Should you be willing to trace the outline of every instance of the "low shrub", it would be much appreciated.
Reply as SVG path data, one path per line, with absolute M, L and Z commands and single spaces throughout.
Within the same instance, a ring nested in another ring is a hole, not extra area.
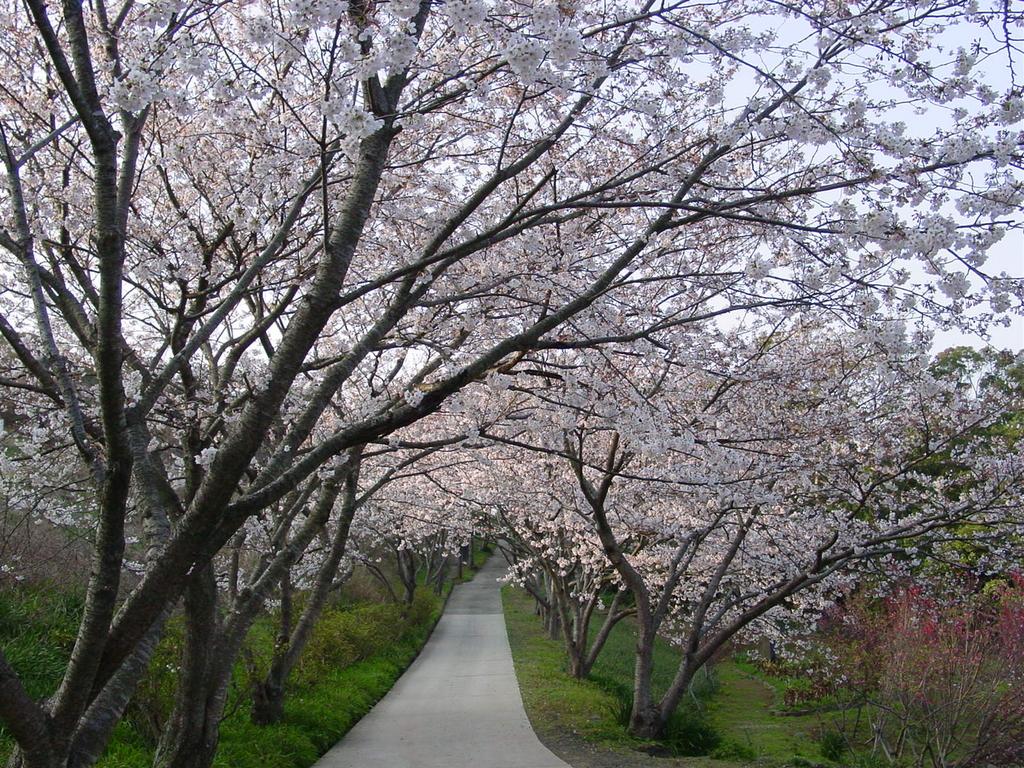
M 749 745 L 742 744 L 733 740 L 724 740 L 708 754 L 712 759 L 745 762 L 751 762 L 757 760 L 757 752 Z
M 683 702 L 672 715 L 666 727 L 665 737 L 660 741 L 673 756 L 700 756 L 707 755 L 720 745 L 721 737 L 708 720 L 702 706 L 696 702 L 704 700 L 700 696 L 709 697 L 713 690 L 717 690 L 717 682 L 711 682 L 712 674 L 707 682 L 702 682 L 699 692 L 694 691 L 694 699 Z M 608 677 L 592 676 L 592 680 L 611 696 L 607 706 L 610 713 L 617 723 L 624 729 L 629 726 L 633 701 L 632 691 L 627 684 Z
M 331 609 L 324 611 L 294 673 L 294 681 L 298 686 L 315 684 L 330 669 L 348 666 L 369 657 L 401 635 L 405 627 L 400 607 L 394 604 L 358 606 L 347 610 Z
M 664 742 L 674 756 L 701 756 L 708 755 L 721 745 L 722 737 L 708 720 L 700 707 L 690 704 L 685 704 L 677 708 L 667 724 Z
M 882 601 L 863 596 L 848 602 L 827 639 L 836 660 L 835 671 L 845 679 L 852 696 L 867 705 L 863 708 L 878 752 L 890 756 L 893 764 L 909 763 L 940 768 L 955 763 L 963 768 L 1022 765 L 1024 756 L 1024 576 L 1013 574 L 1006 581 L 977 596 L 964 588 L 965 599 L 948 602 L 949 585 L 924 582 L 904 585 Z
M 825 731 L 820 738 L 820 750 L 823 757 L 832 761 L 839 762 L 848 750 L 848 746 L 846 738 L 840 733 L 836 731 Z

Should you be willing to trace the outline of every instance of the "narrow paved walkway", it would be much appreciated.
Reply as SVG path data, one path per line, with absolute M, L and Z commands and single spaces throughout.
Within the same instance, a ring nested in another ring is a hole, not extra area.
M 538 742 L 524 711 L 509 648 L 497 580 L 507 568 L 502 556 L 494 555 L 472 582 L 455 587 L 445 612 L 423 652 L 391 690 L 314 768 L 570 768 Z

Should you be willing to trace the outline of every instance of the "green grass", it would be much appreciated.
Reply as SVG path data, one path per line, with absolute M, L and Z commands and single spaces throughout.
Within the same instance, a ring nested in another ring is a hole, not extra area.
M 610 749 L 645 749 L 653 745 L 629 736 L 621 721 L 622 699 L 612 691 L 632 688 L 634 656 L 634 625 L 626 620 L 614 629 L 588 680 L 576 681 L 566 673 L 566 660 L 562 644 L 547 637 L 534 611 L 532 598 L 523 591 L 508 586 L 502 592 L 511 649 L 525 705 L 535 727 L 555 733 L 572 733 Z M 779 714 L 775 691 L 749 669 L 727 660 L 715 665 L 716 691 L 703 706 L 708 720 L 722 739 L 713 754 L 723 759 L 689 758 L 686 764 L 721 768 L 756 763 L 772 765 L 804 761 L 826 764 L 817 741 L 823 722 L 816 716 L 793 717 Z M 656 643 L 653 687 L 657 696 L 667 688 L 677 667 L 679 653 L 664 641 Z
M 331 665 L 325 656 L 315 672 L 310 669 L 300 670 L 299 679 L 304 682 L 287 699 L 284 721 L 273 726 L 255 726 L 250 722 L 247 709 L 238 711 L 222 723 L 220 748 L 214 764 L 215 768 L 307 768 L 339 739 L 386 694 L 423 647 L 441 611 L 442 602 L 424 590 L 418 597 L 423 607 L 416 620 L 409 623 L 396 641 L 389 641 L 390 634 L 378 635 L 379 648 L 363 659 L 345 666 Z M 394 632 L 395 624 L 390 624 L 390 632 Z M 104 763 L 101 768 L 115 768 Z
M 29 694 L 38 699 L 53 694 L 60 683 L 73 646 L 83 605 L 83 595 L 75 592 L 63 592 L 47 586 L 18 586 L 5 588 L 0 595 L 0 644 L 8 661 L 19 674 Z M 0 725 L 0 764 L 4 764 L 13 746 L 12 739 Z
M 781 691 L 770 684 L 771 678 L 758 674 L 753 666 L 732 661 L 721 661 L 716 667 L 721 689 L 709 705 L 709 719 L 730 743 L 747 747 L 756 757 L 772 761 L 786 761 L 795 756 L 818 762 L 827 762 L 822 755 L 819 741 L 822 733 L 830 729 L 831 715 L 787 715 L 781 713 Z

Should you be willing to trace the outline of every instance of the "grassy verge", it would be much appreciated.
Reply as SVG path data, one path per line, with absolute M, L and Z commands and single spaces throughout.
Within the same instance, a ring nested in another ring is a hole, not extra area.
M 236 666 L 230 700 L 221 729 L 220 748 L 214 765 L 218 768 L 307 768 L 350 729 L 385 694 L 422 649 L 443 610 L 445 598 L 421 588 L 411 609 L 403 617 L 401 607 L 393 604 L 358 604 L 327 610 L 291 682 L 283 722 L 270 726 L 254 726 L 249 720 L 251 680 L 265 669 L 273 649 L 274 623 L 269 616 L 256 623 L 249 636 L 243 660 Z M 31 694 L 40 697 L 50 694 L 58 685 L 71 650 L 81 610 L 81 598 L 46 588 L 15 588 L 0 594 L 0 643 L 15 669 L 24 675 Z M 182 627 L 173 622 L 135 699 L 99 764 L 100 768 L 149 768 L 154 746 L 172 702 Z M 12 739 L 0 729 L 0 764 L 4 763 L 13 746 Z M 467 581 L 475 572 L 466 568 Z
M 616 626 L 596 664 L 590 679 L 576 680 L 566 673 L 566 660 L 562 644 L 547 637 L 538 618 L 534 615 L 532 598 L 524 591 L 506 586 L 502 593 L 510 646 L 525 705 L 532 721 L 575 734 L 589 741 L 620 747 L 641 748 L 652 744 L 629 736 L 622 722 L 622 700 L 619 691 L 632 685 L 633 645 L 632 628 L 624 622 Z M 655 650 L 654 690 L 660 694 L 670 683 L 678 655 L 665 643 L 659 642 Z
M 821 754 L 820 735 L 831 729 L 833 714 L 789 715 L 782 711 L 782 693 L 771 684 L 771 679 L 759 673 L 753 665 L 724 660 L 717 665 L 716 670 L 720 683 L 719 692 L 709 705 L 709 719 L 716 729 L 726 737 L 728 743 L 737 746 L 736 753 L 774 763 L 829 763 Z
M 576 681 L 567 674 L 562 644 L 547 637 L 533 610 L 533 600 L 524 591 L 506 586 L 502 593 L 507 626 L 515 667 L 527 712 L 541 736 L 556 740 L 565 733 L 613 751 L 634 750 L 664 753 L 664 746 L 636 739 L 627 734 L 623 721 L 624 702 L 618 692 L 632 687 L 634 628 L 628 621 L 617 625 L 588 680 Z M 702 692 L 695 691 L 701 713 L 719 738 L 709 757 L 659 761 L 667 765 L 699 765 L 714 768 L 751 764 L 774 765 L 829 764 L 821 755 L 817 737 L 824 723 L 816 716 L 795 717 L 778 714 L 775 691 L 750 670 L 726 660 L 715 667 L 715 683 Z M 655 650 L 654 691 L 659 695 L 669 684 L 679 659 L 678 651 L 660 641 Z

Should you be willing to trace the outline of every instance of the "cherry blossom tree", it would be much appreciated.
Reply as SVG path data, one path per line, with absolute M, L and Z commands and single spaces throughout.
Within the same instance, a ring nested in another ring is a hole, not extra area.
M 412 426 L 439 410 L 466 411 L 470 384 L 558 374 L 559 353 L 607 343 L 658 339 L 713 317 L 742 317 L 757 308 L 807 309 L 861 325 L 884 313 L 977 327 L 1022 303 L 1019 283 L 984 270 L 987 249 L 1019 225 L 1022 100 L 1013 39 L 1021 18 L 1010 6 L 887 1 L 825 6 L 812 2 L 522 4 L 500 0 L 210 3 L 5 0 L 0 16 L 3 71 L 0 148 L 4 166 L 0 332 L 8 347 L 1 384 L 23 426 L 18 438 L 61 447 L 76 490 L 74 510 L 92 529 L 93 563 L 80 631 L 63 682 L 48 701 L 34 701 L 0 655 L 0 717 L 23 749 L 14 762 L 42 768 L 93 763 L 178 601 L 203 607 L 214 559 L 252 519 L 280 506 L 352 450 Z M 137 584 L 125 579 L 135 530 L 140 536 Z
M 559 485 L 568 479 L 545 464 L 545 458 L 518 453 L 512 456 L 493 456 L 473 484 L 476 490 L 464 500 L 490 514 L 502 539 L 502 550 L 509 561 L 512 581 L 532 594 L 549 636 L 564 643 L 570 674 L 579 679 L 588 676 L 613 629 L 621 620 L 636 613 L 629 604 L 628 592 L 603 553 L 596 535 L 588 522 L 568 501 L 574 497 L 573 488 Z M 592 633 L 592 622 L 601 611 L 604 615 L 596 633 Z

